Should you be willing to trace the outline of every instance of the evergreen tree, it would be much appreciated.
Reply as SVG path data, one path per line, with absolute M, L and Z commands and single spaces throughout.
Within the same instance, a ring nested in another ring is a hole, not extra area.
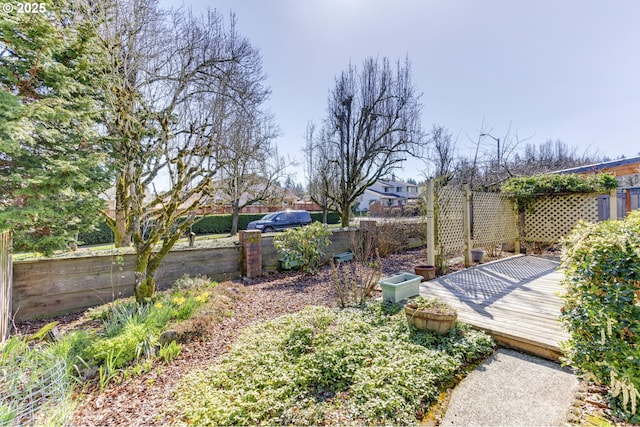
M 50 253 L 74 239 L 77 232 L 91 225 L 98 217 L 98 212 L 106 203 L 98 196 L 107 184 L 108 175 L 100 148 L 96 120 L 95 97 L 91 90 L 92 68 L 97 62 L 92 32 L 70 2 L 58 0 L 43 3 L 46 11 L 27 14 L 5 13 L 0 22 L 0 227 L 13 229 L 16 249 Z

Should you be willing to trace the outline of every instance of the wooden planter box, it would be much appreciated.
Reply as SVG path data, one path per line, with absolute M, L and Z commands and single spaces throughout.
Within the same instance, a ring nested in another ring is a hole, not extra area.
M 424 329 L 433 330 L 441 334 L 444 334 L 455 327 L 457 318 L 457 314 L 440 314 L 412 308 L 409 306 L 405 306 L 405 312 L 408 323 L 413 325 L 419 329 Z
M 384 301 L 398 302 L 402 300 L 410 297 L 419 295 L 419 286 L 423 278 L 424 277 L 409 273 L 401 273 L 401 274 L 384 278 L 378 282 L 382 290 L 382 297 Z

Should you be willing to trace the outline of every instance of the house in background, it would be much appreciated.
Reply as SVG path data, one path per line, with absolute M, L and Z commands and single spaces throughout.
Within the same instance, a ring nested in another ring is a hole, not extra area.
M 367 212 L 371 211 L 373 205 L 379 206 L 383 208 L 404 207 L 411 200 L 418 199 L 418 185 L 396 180 L 393 174 L 390 180 L 379 180 L 373 185 L 367 188 L 363 194 L 359 198 L 357 207 L 359 211 Z
M 569 174 L 573 173 L 581 175 L 585 175 L 599 173 L 608 173 L 615 176 L 619 184 L 617 195 L 617 217 L 621 218 L 625 217 L 627 213 L 640 208 L 640 156 L 636 157 L 615 160 L 561 170 L 554 172 L 560 174 Z M 599 219 L 602 220 L 609 219 L 609 195 L 604 195 L 599 197 L 598 201 Z

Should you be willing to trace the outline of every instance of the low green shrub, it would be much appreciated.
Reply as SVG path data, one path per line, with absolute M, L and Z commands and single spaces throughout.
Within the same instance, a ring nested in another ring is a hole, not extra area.
M 300 265 L 302 272 L 314 273 L 321 260 L 324 255 L 324 250 L 330 243 L 329 237 L 332 233 L 325 224 L 315 222 L 310 225 L 286 230 L 282 233 L 276 235 L 273 239 L 273 243 L 274 247 L 282 256 L 283 261 Z
M 94 230 L 79 233 L 78 238 L 78 243 L 81 245 L 92 245 L 110 243 L 114 243 L 114 236 L 113 232 L 110 228 L 105 221 L 100 221 L 96 226 Z
M 564 344 L 568 362 L 582 372 L 594 377 L 599 382 L 611 387 L 611 404 L 620 411 L 619 415 L 633 423 L 640 423 L 640 411 L 638 407 L 640 400 L 640 211 L 635 211 L 621 221 L 607 221 L 596 224 L 581 223 L 564 242 L 563 264 L 566 269 L 564 304 L 561 317 L 572 337 Z
M 172 340 L 171 342 L 160 347 L 159 351 L 158 356 L 162 361 L 168 362 L 176 358 L 180 353 L 182 349 L 182 345 Z
M 195 425 L 399 425 L 416 424 L 446 386 L 471 363 L 481 360 L 493 350 L 493 340 L 484 334 L 461 325 L 443 337 L 434 332 L 420 331 L 407 325 L 404 313 L 399 306 L 376 302 L 363 307 L 340 310 L 323 307 L 312 307 L 248 329 L 244 332 L 220 364 L 191 374 L 182 381 L 175 394 L 177 403 L 173 409 L 181 414 L 184 422 Z

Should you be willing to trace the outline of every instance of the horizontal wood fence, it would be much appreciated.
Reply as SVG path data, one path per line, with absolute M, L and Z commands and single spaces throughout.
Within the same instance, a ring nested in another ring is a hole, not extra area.
M 125 254 L 22 261 L 13 262 L 13 296 L 7 299 L 13 302 L 13 313 L 16 321 L 47 317 L 79 311 L 121 298 L 133 295 L 135 254 Z M 243 251 L 240 245 L 229 247 L 199 248 L 176 250 L 169 253 L 164 259 L 157 274 L 157 283 L 159 291 L 168 288 L 180 277 L 186 274 L 193 275 L 206 275 L 214 280 L 221 281 L 240 278 L 243 273 Z M 264 236 L 261 241 L 262 257 L 261 263 L 264 271 L 276 271 L 279 267 L 279 255 L 273 247 L 273 236 Z M 330 245 L 325 251 L 327 259 L 335 254 L 347 251 L 349 247 L 349 234 L 356 231 L 338 231 L 333 233 Z
M 134 283 L 135 254 L 127 254 L 24 261 L 13 262 L 13 312 L 17 321 L 81 311 L 87 308 L 132 295 Z M 163 260 L 157 274 L 158 289 L 165 289 L 171 286 L 177 279 L 185 274 L 194 275 L 206 275 L 215 280 L 222 281 L 241 277 L 241 248 L 237 246 L 215 248 L 178 250 L 170 252 Z
M 11 231 L 0 232 L 0 344 L 2 344 L 8 336 L 10 321 L 12 298 L 12 259 L 11 254 L 12 242 Z
M 264 236 L 261 241 L 262 247 L 262 268 L 266 271 L 277 271 L 280 267 L 279 262 L 280 256 L 273 246 L 273 236 Z M 340 230 L 342 231 L 334 231 L 330 237 L 331 243 L 325 250 L 325 259 L 322 261 L 326 261 L 331 257 L 339 253 L 345 252 L 349 250 L 350 233 L 353 233 L 357 231 Z

